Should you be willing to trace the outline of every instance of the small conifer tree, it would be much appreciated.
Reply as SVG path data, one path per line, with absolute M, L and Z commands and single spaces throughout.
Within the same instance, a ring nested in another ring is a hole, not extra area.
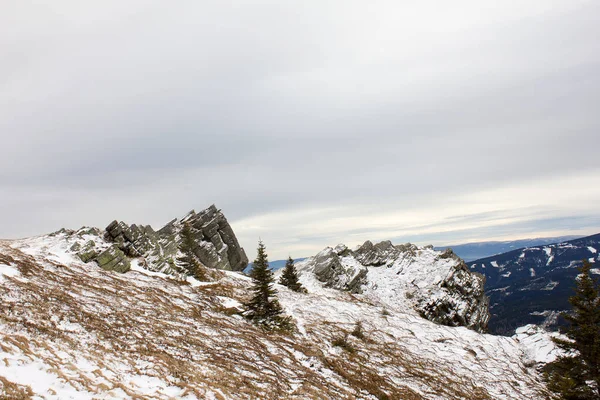
M 573 309 L 572 313 L 562 315 L 570 324 L 565 334 L 569 340 L 555 340 L 559 347 L 566 350 L 568 354 L 547 365 L 546 370 L 550 389 L 560 394 L 563 399 L 574 400 L 600 399 L 600 297 L 598 281 L 593 279 L 591 275 L 591 264 L 585 259 L 576 282 L 575 295 L 569 299 Z
M 180 234 L 181 236 L 181 241 L 179 245 L 179 251 L 181 252 L 181 256 L 177 258 L 179 264 L 186 274 L 194 277 L 199 280 L 203 281 L 207 280 L 205 268 L 200 262 L 194 252 L 195 243 L 194 234 L 191 225 L 186 222 L 184 224 Z
M 253 295 L 249 302 L 245 303 L 245 316 L 257 324 L 269 330 L 289 330 L 291 327 L 291 318 L 283 316 L 283 311 L 279 302 L 276 297 L 277 291 L 273 288 L 274 279 L 273 272 L 269 269 L 268 258 L 266 253 L 266 249 L 262 241 L 259 241 L 257 257 L 253 264 L 253 267 L 250 273 L 253 283 L 252 289 Z
M 306 293 L 306 289 L 302 286 L 299 280 L 296 268 L 295 269 L 294 261 L 290 256 L 287 261 L 279 281 L 280 284 L 283 285 L 296 292 Z

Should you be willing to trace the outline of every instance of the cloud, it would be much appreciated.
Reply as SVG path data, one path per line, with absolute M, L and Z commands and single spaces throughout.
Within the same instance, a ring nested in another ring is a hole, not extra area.
M 105 225 L 115 218 L 158 226 L 193 208 L 199 209 L 215 203 L 224 210 L 246 247 L 253 247 L 259 230 L 274 257 L 284 257 L 292 250 L 306 256 L 333 242 L 383 238 L 453 240 L 499 236 L 502 224 L 514 226 L 519 235 L 531 236 L 550 229 L 545 221 L 573 217 L 569 230 L 582 225 L 584 216 L 595 219 L 600 175 L 596 154 L 600 138 L 596 106 L 600 101 L 598 6 L 594 1 L 462 1 L 445 4 L 437 2 L 335 2 L 178 2 L 167 7 L 159 1 L 81 3 L 62 0 L 41 6 L 19 2 L 9 5 L 0 17 L 0 126 L 3 151 L 0 161 L 0 237 L 13 237 L 42 233 L 64 226 Z M 564 189 L 574 178 L 583 186 Z M 584 206 L 578 192 L 584 192 Z

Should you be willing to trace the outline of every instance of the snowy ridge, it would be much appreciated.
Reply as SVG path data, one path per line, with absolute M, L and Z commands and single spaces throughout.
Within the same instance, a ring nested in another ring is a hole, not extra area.
M 470 272 L 464 262 L 450 251 L 442 252 L 434 250 L 431 246 L 421 247 L 409 244 L 394 246 L 388 241 L 373 245 L 370 241 L 351 252 L 345 245 L 325 249 L 315 256 L 296 264 L 302 275 L 312 274 L 326 286 L 362 294 L 386 307 L 412 312 L 438 323 L 453 326 L 464 326 L 481 331 L 485 330 L 489 318 L 487 298 L 484 293 L 484 279 L 482 275 Z
M 248 297 L 249 279 L 239 273 L 223 271 L 216 282 L 181 281 L 172 276 L 150 271 L 135 259 L 130 271 L 123 274 L 103 270 L 93 262 L 85 264 L 70 251 L 72 237 L 58 234 L 13 242 L 0 242 L 0 298 L 4 306 L 0 315 L 0 396 L 45 399 L 128 399 L 132 398 L 165 399 L 231 399 L 264 398 L 375 399 L 379 398 L 418 399 L 478 398 L 487 399 L 539 399 L 547 396 L 539 374 L 529 360 L 528 349 L 520 339 L 483 335 L 466 328 L 441 326 L 420 317 L 400 294 L 379 301 L 392 293 L 383 286 L 366 288 L 364 294 L 354 294 L 325 287 L 313 274 L 303 274 L 301 280 L 310 294 L 298 294 L 278 285 L 279 299 L 287 314 L 293 318 L 298 330 L 294 335 L 265 334 L 235 313 Z M 363 324 L 366 340 L 349 335 L 347 340 L 355 351 L 351 353 L 332 345 L 333 338 L 349 334 L 359 320 Z M 393 273 L 409 270 L 412 264 L 399 263 Z M 437 282 L 439 278 L 424 273 L 420 282 Z

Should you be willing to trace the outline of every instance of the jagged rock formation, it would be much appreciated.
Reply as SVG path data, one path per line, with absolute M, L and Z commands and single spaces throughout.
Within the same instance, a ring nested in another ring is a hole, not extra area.
M 130 267 L 129 259 L 143 257 L 147 268 L 153 271 L 175 274 L 181 272 L 176 264 L 176 260 L 180 239 L 179 234 L 184 224 L 190 224 L 195 237 L 196 246 L 194 251 L 201 263 L 210 268 L 235 271 L 241 271 L 247 266 L 248 260 L 244 251 L 239 244 L 231 227 L 222 212 L 213 205 L 198 213 L 193 210 L 180 220 L 174 219 L 161 229 L 156 231 L 149 225 L 128 225 L 124 222 L 115 220 L 106 227 L 103 236 L 105 243 L 99 241 L 89 240 L 83 245 L 77 243 L 70 249 L 77 253 L 80 259 L 85 262 L 95 261 L 104 269 L 120 272 L 127 272 Z M 93 235 L 100 236 L 99 230 L 91 230 L 78 231 L 80 235 Z
M 321 282 L 326 282 L 327 286 L 342 290 L 346 290 L 355 293 L 359 292 L 362 285 L 366 283 L 365 279 L 368 271 L 366 267 L 357 265 L 343 265 L 340 259 L 341 254 L 349 250 L 344 246 L 342 247 L 338 246 L 335 250 L 330 248 L 325 249 L 314 257 L 312 261 L 314 268 L 314 273 Z
M 301 273 L 312 273 L 325 286 L 354 293 L 362 293 L 376 298 L 384 303 L 393 304 L 407 302 L 422 316 L 437 323 L 450 326 L 465 326 L 480 332 L 485 331 L 490 317 L 488 309 L 489 301 L 484 292 L 485 279 L 483 275 L 471 272 L 463 261 L 450 250 L 440 252 L 433 250 L 432 246 L 421 248 L 412 244 L 394 246 L 389 240 L 374 244 L 368 241 L 353 251 L 342 245 L 325 249 L 315 256 L 299 263 L 297 267 Z

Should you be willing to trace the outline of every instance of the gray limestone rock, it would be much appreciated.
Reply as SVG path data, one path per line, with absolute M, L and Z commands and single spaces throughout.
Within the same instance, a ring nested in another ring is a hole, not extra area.
M 361 262 L 361 264 L 368 266 L 382 266 L 394 261 L 399 255 L 400 251 L 389 241 L 385 241 L 378 243 L 375 245 L 370 241 L 366 241 L 363 245 L 354 252 L 356 259 Z
M 100 267 L 106 270 L 122 273 L 129 271 L 130 267 L 130 262 L 126 255 L 115 245 L 113 245 L 97 256 L 96 260 L 95 260 Z
M 83 247 L 79 246 L 80 247 L 78 250 L 74 250 L 75 251 L 77 252 L 77 256 L 84 262 L 86 263 L 96 258 L 99 254 L 97 250 L 96 251 L 96 246 L 95 242 L 90 240 L 90 241 L 86 242 L 86 243 Z M 72 250 L 74 249 L 72 247 L 71 250 Z
M 367 267 L 358 265 L 348 266 L 344 266 L 335 250 L 328 247 L 311 260 L 311 265 L 315 275 L 319 281 L 326 283 L 326 286 L 342 290 L 346 290 L 352 293 L 361 293 L 361 287 L 365 282 L 368 271 Z M 346 251 L 338 247 L 335 249 Z

